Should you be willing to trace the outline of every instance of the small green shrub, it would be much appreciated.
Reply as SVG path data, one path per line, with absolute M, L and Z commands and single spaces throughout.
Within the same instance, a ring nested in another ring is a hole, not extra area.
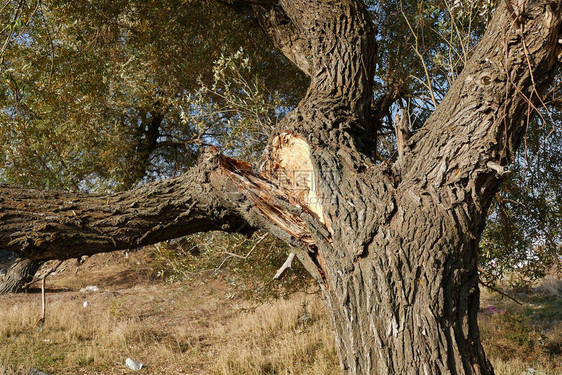
M 529 316 L 518 313 L 505 312 L 505 313 L 496 315 L 499 326 L 504 327 L 507 339 L 516 344 L 522 346 L 531 346 L 534 344 L 533 337 L 533 328 L 530 324 Z

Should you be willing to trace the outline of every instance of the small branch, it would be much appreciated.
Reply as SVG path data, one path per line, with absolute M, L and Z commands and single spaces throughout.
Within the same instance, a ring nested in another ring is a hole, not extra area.
M 411 135 L 408 124 L 409 122 L 409 113 L 405 110 L 401 108 L 400 115 L 396 114 L 395 119 L 395 134 L 397 142 L 398 156 L 400 160 L 403 157 L 407 143 Z
M 407 17 L 403 10 L 400 10 L 406 22 L 411 33 L 415 40 L 414 52 L 417 54 L 423 66 L 427 81 L 426 85 L 422 80 L 414 76 L 410 76 L 417 79 L 423 84 L 425 85 L 428 90 L 429 90 L 434 108 L 437 108 L 437 102 L 435 98 L 434 91 L 431 82 L 431 78 L 425 60 L 423 56 L 419 50 L 419 43 L 418 36 L 414 30 Z
M 89 256 L 83 256 L 76 258 L 77 265 L 76 263 L 75 277 L 78 273 L 81 265 L 85 262 L 88 257 Z
M 229 252 L 225 251 L 223 253 L 228 255 L 220 264 L 215 270 L 215 274 L 218 273 L 227 260 L 233 257 L 239 258 L 240 259 L 247 260 L 248 258 L 262 241 L 269 235 L 269 233 L 265 233 L 254 245 L 250 251 L 244 256 Z
M 290 268 L 295 257 L 295 253 L 290 253 L 287 259 L 274 276 L 273 279 L 275 280 L 279 280 L 287 269 Z
M 12 38 L 15 33 L 16 27 L 16 22 L 23 12 L 23 8 L 25 4 L 25 0 L 20 0 L 14 14 L 13 21 L 9 25 L 5 27 L 2 31 L 9 27 L 12 27 L 7 36 L 0 50 L 0 63 L 4 63 L 5 52 Z
M 46 29 L 50 47 L 50 63 L 51 61 L 49 76 L 49 83 L 50 85 L 52 81 L 52 77 L 54 69 L 55 49 L 53 40 L 49 26 L 49 25 L 44 14 L 43 6 L 41 1 L 38 1 L 38 7 L 40 7 L 41 17 Z
M 486 283 L 479 279 L 479 284 L 496 292 L 504 296 L 520 305 L 523 305 L 523 303 L 513 297 L 502 291 L 497 288 L 494 287 L 489 284 Z
M 506 7 L 508 10 L 511 16 L 516 23 L 516 24 L 519 28 L 520 24 L 520 14 L 517 13 L 512 5 L 510 0 L 504 0 Z

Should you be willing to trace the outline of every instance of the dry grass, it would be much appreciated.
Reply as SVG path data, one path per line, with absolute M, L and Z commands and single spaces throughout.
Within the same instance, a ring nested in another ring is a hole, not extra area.
M 547 374 L 562 374 L 562 300 L 551 286 L 554 281 L 547 279 L 547 288 L 540 287 L 536 288 L 539 292 L 529 294 L 519 293 L 517 297 L 521 305 L 496 293 L 491 293 L 487 290 L 483 290 L 481 305 L 483 307 L 479 316 L 479 323 L 483 344 L 495 368 L 497 374 L 521 374 L 529 368 L 536 370 L 536 375 Z M 488 312 L 488 306 L 492 306 L 500 312 Z
M 254 312 L 243 314 L 237 317 L 217 331 L 223 337 L 229 337 L 221 347 L 221 351 L 213 367 L 214 373 L 223 374 L 312 374 L 316 375 L 339 374 L 333 338 L 320 298 L 311 298 L 304 295 L 294 295 L 289 300 L 279 301 L 256 308 Z
M 49 279 L 47 322 L 42 333 L 38 324 L 41 308 L 39 294 L 0 296 L 0 374 L 24 374 L 32 367 L 56 374 L 124 374 L 129 372 L 123 364 L 128 356 L 144 363 L 143 374 L 268 374 L 330 374 L 331 368 L 337 367 L 330 331 L 318 298 L 312 295 L 293 295 L 290 299 L 259 305 L 236 296 L 238 290 L 227 281 L 214 279 L 196 280 L 182 284 L 169 284 L 150 280 L 141 254 L 137 254 L 126 260 L 116 255 L 98 256 L 88 263 L 89 267 L 73 278 L 74 266 L 68 263 L 64 273 Z M 100 286 L 99 292 L 83 293 L 76 291 L 88 285 Z M 305 304 L 307 320 L 298 319 L 305 313 Z M 135 271 L 124 271 L 133 267 Z
M 238 290 L 226 280 L 202 279 L 184 283 L 167 284 L 150 280 L 142 252 L 125 259 L 119 255 L 96 256 L 74 279 L 74 268 L 68 264 L 65 272 L 49 280 L 47 323 L 43 332 L 39 331 L 40 293 L 0 297 L 0 375 L 27 374 L 30 368 L 37 368 L 52 374 L 129 374 L 123 362 L 130 357 L 145 364 L 143 374 L 308 374 L 323 375 L 340 374 L 331 331 L 320 298 L 310 294 L 295 294 L 288 299 L 260 305 L 237 296 Z M 519 374 L 531 367 L 537 370 L 537 375 L 561 373 L 562 324 L 558 321 L 561 309 L 559 297 L 552 297 L 553 302 L 530 305 L 521 311 L 496 295 L 484 293 L 483 306 L 493 305 L 509 313 L 481 313 L 482 336 L 498 375 Z M 76 290 L 87 285 L 99 285 L 100 292 L 81 293 Z

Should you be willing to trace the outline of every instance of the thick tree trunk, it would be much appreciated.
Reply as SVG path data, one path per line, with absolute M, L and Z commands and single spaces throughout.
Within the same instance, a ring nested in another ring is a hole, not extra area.
M 478 279 L 476 259 L 478 239 L 463 234 L 453 213 L 440 207 L 428 195 L 418 200 L 405 197 L 387 226 L 383 226 L 374 237 L 373 241 L 347 272 L 341 270 L 341 265 L 326 263 L 327 274 L 328 286 L 323 291 L 333 317 L 342 368 L 347 374 L 491 374 L 492 370 L 481 347 L 477 322 L 479 300 Z
M 160 182 L 129 192 L 108 196 L 36 191 L 0 186 L 0 246 L 36 259 L 63 258 L 139 246 L 199 231 L 218 229 L 242 232 L 261 227 L 296 247 L 297 256 L 321 285 L 334 326 L 342 371 L 346 374 L 493 374 L 481 346 L 476 322 L 479 299 L 477 279 L 477 245 L 491 199 L 524 132 L 526 111 L 531 111 L 558 68 L 562 0 L 528 5 L 525 0 L 513 4 L 513 12 L 503 4 L 498 8 L 486 34 L 456 82 L 430 119 L 403 147 L 397 163 L 377 165 L 370 160 L 375 131 L 369 122 L 376 49 L 375 29 L 362 2 L 355 0 L 327 1 L 313 0 L 249 1 L 225 1 L 239 10 L 252 13 L 288 57 L 311 78 L 310 88 L 298 107 L 281 122 L 270 140 L 257 172 L 244 163 L 209 151 L 195 168 L 180 178 Z
M 560 2 L 529 6 L 525 2 L 514 3 L 515 15 L 503 3 L 497 10 L 486 34 L 458 79 L 435 113 L 401 151 L 403 155 L 393 166 L 376 166 L 367 158 L 372 131 L 369 127 L 367 101 L 370 95 L 374 47 L 372 28 L 360 4 L 354 2 L 280 1 L 285 17 L 275 5 L 257 16 L 282 49 L 291 48 L 289 58 L 311 76 L 310 90 L 296 110 L 286 117 L 272 138 L 260 170 L 265 178 L 292 192 L 295 201 L 305 214 L 300 216 L 311 233 L 305 244 L 309 251 L 300 255 L 319 277 L 335 330 L 342 371 L 347 374 L 492 374 L 493 370 L 482 349 L 477 324 L 479 301 L 477 262 L 478 243 L 490 201 L 497 190 L 505 169 L 521 140 L 528 120 L 524 115 L 540 105 L 540 96 L 557 71 L 559 54 Z M 280 20 L 291 20 L 291 34 L 301 30 L 299 37 L 279 38 L 272 30 L 288 29 L 287 22 L 276 28 Z M 308 41 L 306 50 L 302 48 L 303 39 Z
M 18 293 L 24 291 L 32 280 L 39 269 L 44 262 L 35 260 L 16 258 L 13 262 L 7 269 L 4 277 L 0 279 L 0 295 L 10 293 Z

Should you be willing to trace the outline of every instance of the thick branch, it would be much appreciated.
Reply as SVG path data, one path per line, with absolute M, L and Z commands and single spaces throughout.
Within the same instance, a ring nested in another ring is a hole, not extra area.
M 308 41 L 310 45 L 310 59 L 312 63 L 312 81 L 307 96 L 321 97 L 340 100 L 348 105 L 360 121 L 366 121 L 372 97 L 372 80 L 374 75 L 376 51 L 375 29 L 363 2 L 350 0 L 345 1 L 333 2 L 302 0 L 286 0 L 279 2 L 294 26 Z
M 4 185 L 0 185 L 0 248 L 14 251 L 27 258 L 42 259 L 63 259 L 82 255 L 137 247 L 150 244 L 200 231 L 221 230 L 236 232 L 252 232 L 252 227 L 238 210 L 244 210 L 244 204 L 235 209 L 228 205 L 229 191 L 218 188 L 209 181 L 227 177 L 219 167 L 217 155 L 207 153 L 201 160 L 199 164 L 181 177 L 157 182 L 126 192 L 108 195 L 100 195 L 59 191 L 45 191 Z
M 279 180 L 269 180 L 253 171 L 249 164 L 218 154 L 215 149 L 208 149 L 199 161 L 198 165 L 180 177 L 157 182 L 126 192 L 108 195 L 100 195 L 62 191 L 48 191 L 0 185 L 0 248 L 18 252 L 22 257 L 34 259 L 62 259 L 147 245 L 193 233 L 215 230 L 243 233 L 251 233 L 256 228 L 262 228 L 295 247 L 295 251 L 302 253 L 303 262 L 314 277 L 322 278 L 321 268 L 306 254 L 313 254 L 318 259 L 315 241 L 305 221 L 318 216 L 314 205 L 310 206 L 303 202 L 302 190 L 291 190 L 278 186 Z M 324 229 L 316 238 L 321 235 L 329 238 L 329 233 Z
M 253 5 L 254 13 L 261 26 L 268 34 L 275 44 L 277 48 L 305 74 L 311 76 L 313 72 L 310 41 L 300 32 L 281 7 L 275 3 L 269 6 L 261 6 Z
M 560 46 L 558 42 L 562 25 L 561 12 L 562 0 L 533 5 L 516 6 L 516 21 L 503 2 L 497 9 L 485 36 L 476 48 L 471 58 L 440 105 L 424 126 L 411 140 L 409 145 L 411 150 L 402 166 L 403 178 L 407 183 L 423 180 L 428 191 L 433 195 L 441 186 L 450 185 L 452 190 L 440 190 L 445 196 L 438 198 L 448 206 L 464 200 L 466 195 L 470 196 L 478 212 L 484 212 L 504 172 L 504 166 L 509 163 L 524 134 L 530 116 L 541 104 L 540 96 L 551 82 L 559 67 Z

